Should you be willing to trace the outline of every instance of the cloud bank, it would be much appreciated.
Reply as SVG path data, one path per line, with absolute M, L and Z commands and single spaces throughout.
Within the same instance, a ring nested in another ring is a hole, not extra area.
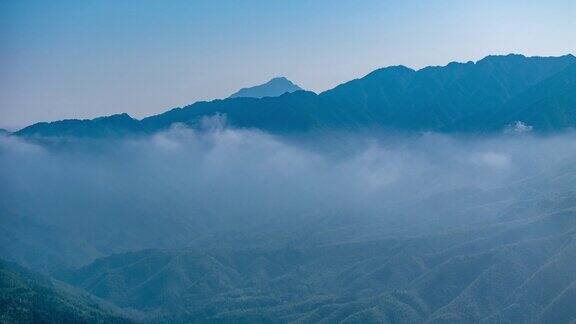
M 187 246 L 212 233 L 238 230 L 288 222 L 308 222 L 312 218 L 333 216 L 375 219 L 382 224 L 403 220 L 414 223 L 426 219 L 441 219 L 440 211 L 456 204 L 472 193 L 501 190 L 512 196 L 518 184 L 556 169 L 573 160 L 576 144 L 574 133 L 550 137 L 539 137 L 526 133 L 487 138 L 459 138 L 435 134 L 407 137 L 378 134 L 326 134 L 306 139 L 282 138 L 254 130 L 230 129 L 217 119 L 206 121 L 203 129 L 198 131 L 179 126 L 147 138 L 103 141 L 77 141 L 44 145 L 13 137 L 1 137 L 0 142 L 0 175 L 3 231 L 11 238 L 2 252 L 9 255 L 12 250 L 25 248 L 34 239 L 29 224 L 43 228 L 42 233 L 65 233 L 56 240 L 76 240 L 81 256 L 71 263 L 85 262 L 94 257 L 120 251 L 159 247 Z M 495 210 L 464 213 L 475 221 L 494 216 Z M 447 198 L 433 208 L 426 200 L 444 194 Z M 38 253 L 43 254 L 42 247 L 34 246 Z

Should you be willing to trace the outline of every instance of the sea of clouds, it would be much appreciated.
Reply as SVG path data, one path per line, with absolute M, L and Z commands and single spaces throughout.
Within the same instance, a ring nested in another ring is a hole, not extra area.
M 148 137 L 91 140 L 87 139 L 64 139 L 45 142 L 9 136 L 0 138 L 0 193 L 3 227 L 10 228 L 12 218 L 32 219 L 43 226 L 71 231 L 100 242 L 97 248 L 105 252 L 116 251 L 115 242 L 123 242 L 122 250 L 186 244 L 189 234 L 246 227 L 313 214 L 338 212 L 346 215 L 380 217 L 385 223 L 389 217 L 398 217 L 389 213 L 389 207 L 451 191 L 456 201 L 459 190 L 490 190 L 512 187 L 516 184 L 551 172 L 576 160 L 576 136 L 572 133 L 544 137 L 527 132 L 485 137 L 453 136 L 431 133 L 407 136 L 384 134 L 355 134 L 345 133 L 318 134 L 305 137 L 285 137 L 268 134 L 257 130 L 228 128 L 221 120 L 207 120 L 203 128 L 198 130 L 176 125 L 169 130 Z M 429 208 L 430 217 L 436 217 L 434 208 Z M 169 237 L 175 229 L 183 231 Z

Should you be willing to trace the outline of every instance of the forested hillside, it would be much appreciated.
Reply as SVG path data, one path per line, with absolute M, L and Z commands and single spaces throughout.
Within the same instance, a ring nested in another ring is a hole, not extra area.
M 129 323 L 134 322 L 127 314 L 123 314 L 118 308 L 86 293 L 57 281 L 41 275 L 36 274 L 17 265 L 0 260 L 0 322 L 5 323 Z

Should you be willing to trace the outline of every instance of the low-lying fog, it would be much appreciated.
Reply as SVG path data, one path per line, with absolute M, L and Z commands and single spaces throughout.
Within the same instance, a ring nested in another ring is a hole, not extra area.
M 2 255 L 39 268 L 54 268 L 79 265 L 109 253 L 155 247 L 188 246 L 210 234 L 269 226 L 304 223 L 322 227 L 322 222 L 310 223 L 310 219 L 334 216 L 359 220 L 365 218 L 384 226 L 419 226 L 411 223 L 435 220 L 435 225 L 453 222 L 480 222 L 497 216 L 500 208 L 496 201 L 517 195 L 521 183 L 556 170 L 573 160 L 576 150 L 576 136 L 572 133 L 546 137 L 526 133 L 477 138 L 430 134 L 411 136 L 376 134 L 325 134 L 296 139 L 269 135 L 258 131 L 225 128 L 217 120 L 209 122 L 203 130 L 193 130 L 180 126 L 147 138 L 115 140 L 66 140 L 43 144 L 14 137 L 0 137 L 0 180 Z M 470 202 L 471 196 L 490 191 L 493 196 Z M 490 208 L 470 209 L 482 205 L 483 199 Z M 51 260 L 58 248 L 65 251 Z M 467 210 L 455 215 L 455 209 Z

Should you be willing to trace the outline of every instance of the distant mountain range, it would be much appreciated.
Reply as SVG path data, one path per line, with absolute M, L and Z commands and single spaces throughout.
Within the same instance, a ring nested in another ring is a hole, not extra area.
M 243 88 L 229 97 L 230 98 L 248 97 L 250 98 L 276 97 L 286 93 L 291 93 L 297 91 L 304 90 L 284 77 L 276 77 L 265 83 L 257 86 L 247 88 Z
M 14 134 L 25 136 L 72 136 L 89 137 L 149 134 L 166 129 L 177 122 L 196 127 L 205 116 L 224 115 L 231 126 L 253 128 L 275 133 L 283 133 L 328 130 L 353 130 L 376 128 L 404 131 L 471 132 L 479 133 L 500 132 L 516 125 L 539 132 L 559 131 L 576 126 L 576 57 L 572 55 L 556 57 L 526 57 L 522 55 L 511 54 L 504 56 L 488 56 L 477 62 L 457 63 L 414 70 L 403 66 L 394 66 L 376 70 L 362 78 L 350 81 L 319 94 L 306 91 L 297 91 L 272 97 L 266 95 L 287 92 L 285 87 L 275 88 L 275 84 L 288 85 L 289 81 L 285 79 L 275 79 L 264 85 L 241 90 L 227 99 L 196 103 L 182 108 L 176 108 L 161 114 L 138 120 L 122 114 L 88 120 L 66 120 L 49 123 L 38 123 L 20 130 Z

